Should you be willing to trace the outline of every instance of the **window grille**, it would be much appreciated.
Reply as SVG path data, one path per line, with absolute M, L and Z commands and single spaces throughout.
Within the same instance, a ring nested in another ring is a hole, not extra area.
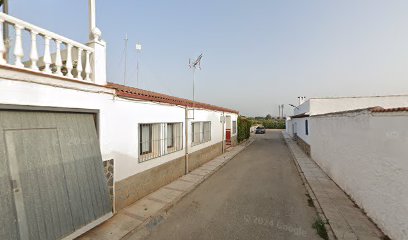
M 208 122 L 196 122 L 192 123 L 192 145 L 196 145 L 202 143 L 207 142 L 211 140 L 211 122 L 207 121 Z
M 203 122 L 203 142 L 206 142 L 211 140 L 211 122 Z
M 183 132 L 182 123 L 150 123 L 146 124 L 139 124 L 139 162 L 142 162 L 165 155 L 174 152 L 178 151 L 183 149 Z
M 236 134 L 237 132 L 237 123 L 238 122 L 234 121 L 232 123 L 232 134 Z

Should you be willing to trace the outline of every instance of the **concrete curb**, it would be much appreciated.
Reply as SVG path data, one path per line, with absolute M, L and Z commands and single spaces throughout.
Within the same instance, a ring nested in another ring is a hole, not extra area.
M 311 188 L 295 156 L 285 137 L 283 130 L 282 133 L 282 137 L 284 140 L 291 154 L 293 160 L 300 176 L 310 197 L 312 200 L 317 212 L 320 219 L 325 223 L 325 227 L 328 234 L 329 239 L 332 240 L 336 240 L 337 238 L 334 233 L 332 228 L 330 225 L 328 220 L 323 211 L 323 210 L 318 201 L 315 194 Z
M 148 229 L 159 224 L 166 218 L 168 210 L 169 210 L 176 204 L 200 185 L 207 179 L 214 174 L 236 156 L 254 142 L 255 139 L 252 135 L 249 139 L 234 147 L 243 146 L 243 148 L 234 153 L 228 158 L 220 164 L 213 170 L 207 174 L 198 182 L 178 197 L 171 202 L 165 205 L 164 207 L 148 218 L 141 224 L 136 228 L 129 232 L 124 236 L 120 239 L 128 239 L 130 236 L 133 239 L 140 239 L 148 234 L 150 230 Z M 229 152 L 227 152 L 206 163 L 210 163 L 214 160 L 223 156 Z M 204 164 L 198 168 L 206 165 Z

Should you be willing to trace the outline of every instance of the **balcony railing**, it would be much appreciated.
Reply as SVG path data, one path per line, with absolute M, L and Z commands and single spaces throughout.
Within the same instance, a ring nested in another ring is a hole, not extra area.
M 57 76 L 64 76 L 68 78 L 72 78 L 78 80 L 91 82 L 93 73 L 91 60 L 94 49 L 85 45 L 36 26 L 6 14 L 0 12 L 0 27 L 11 26 L 14 30 L 13 53 L 8 52 L 11 46 L 7 47 L 8 43 L 6 44 L 2 34 L 0 34 L 0 65 L 4 65 L 13 66 L 19 68 L 26 68 L 35 71 Z M 43 42 L 43 56 L 39 58 L 37 42 L 38 38 Z M 24 41 L 29 43 L 29 53 L 24 53 L 23 44 Z M 24 31 L 30 33 L 28 39 L 23 39 Z M 52 51 L 50 46 L 53 41 L 55 44 L 55 49 Z M 29 54 L 28 60 L 23 61 L 25 54 Z M 10 53 L 13 57 L 8 57 Z

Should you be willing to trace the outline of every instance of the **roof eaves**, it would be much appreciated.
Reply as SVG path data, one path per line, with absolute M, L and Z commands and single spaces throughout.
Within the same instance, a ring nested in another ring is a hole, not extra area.
M 383 108 L 371 109 L 371 112 L 379 113 L 390 112 L 408 112 L 408 107 L 400 107 L 396 108 L 389 108 L 385 109 Z
M 190 100 L 171 96 L 163 94 L 145 90 L 125 86 L 118 84 L 112 83 L 108 83 L 107 88 L 111 88 L 116 90 L 118 96 L 126 97 L 128 98 L 139 99 L 147 101 L 158 102 L 184 106 L 189 107 L 196 106 L 194 107 L 201 108 L 211 110 L 220 111 L 239 114 L 238 111 L 226 108 L 203 103 L 199 102 L 194 102 Z

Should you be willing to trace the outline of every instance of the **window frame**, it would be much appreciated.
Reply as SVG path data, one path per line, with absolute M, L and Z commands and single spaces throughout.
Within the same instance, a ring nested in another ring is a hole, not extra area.
M 170 154 L 180 151 L 184 149 L 184 145 L 183 122 L 163 122 L 159 123 L 139 123 L 139 127 L 138 146 L 139 146 L 138 153 L 138 162 L 141 163 L 164 156 Z M 142 130 L 144 126 L 149 126 L 149 151 L 143 151 L 143 130 Z M 172 125 L 172 146 L 168 146 L 168 134 L 167 129 L 168 125 Z
M 197 121 L 191 123 L 191 128 L 192 136 L 191 145 L 194 146 L 211 141 L 212 135 L 212 122 L 210 121 Z M 198 131 L 198 133 L 197 134 L 195 131 L 195 124 L 199 124 Z M 199 137 L 198 141 L 195 141 L 195 137 L 199 133 Z M 208 125 L 208 131 L 205 130 L 205 126 L 206 122 Z M 206 138 L 206 132 L 208 132 L 208 138 Z

